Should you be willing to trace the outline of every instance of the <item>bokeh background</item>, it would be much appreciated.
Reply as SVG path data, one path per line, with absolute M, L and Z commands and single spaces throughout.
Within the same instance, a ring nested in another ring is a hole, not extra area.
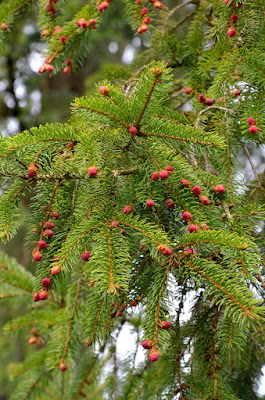
M 124 18 L 121 10 L 120 3 L 114 1 L 101 26 L 93 35 L 93 40 L 87 45 L 87 56 L 84 64 L 79 71 L 67 76 L 61 73 L 51 77 L 38 74 L 39 67 L 43 62 L 43 52 L 45 52 L 45 43 L 41 40 L 39 30 L 35 23 L 36 19 L 36 9 L 32 8 L 30 12 L 20 18 L 7 36 L 7 41 L 4 47 L 0 49 L 0 130 L 3 136 L 14 134 L 38 125 L 53 122 L 66 122 L 70 116 L 70 102 L 76 97 L 93 94 L 95 83 L 106 79 L 115 79 L 118 83 L 120 76 L 129 76 L 136 67 L 135 60 L 141 50 L 149 49 L 149 39 L 148 34 L 136 37 Z M 10 319 L 22 314 L 23 310 L 16 303 L 4 304 L 0 302 L 0 400 L 8 400 L 12 388 L 9 384 L 8 373 L 8 365 L 13 362 L 22 361 L 27 353 L 31 350 L 27 344 L 27 338 L 19 336 L 5 336 L 2 331 L 4 324 Z M 28 205 L 30 199 L 29 194 L 22 202 L 21 226 L 16 237 L 5 246 L 0 245 L 0 249 L 14 257 L 31 271 L 34 272 L 31 255 L 25 246 L 26 228 L 24 223 L 30 212 Z M 135 338 L 131 336 L 129 328 L 126 324 L 119 337 L 119 357 L 125 357 L 127 352 L 134 346 Z M 184 36 L 196 7 L 192 4 L 182 9 L 176 18 L 187 18 L 176 33 L 179 37 Z M 66 18 L 71 16 L 86 2 L 81 0 L 76 0 L 66 3 L 65 10 Z M 248 180 L 252 180 L 252 173 L 242 153 L 238 155 L 243 163 L 242 174 Z M 258 170 L 264 169 L 265 158 L 263 152 L 259 151 L 254 160 Z M 168 2 L 169 7 L 175 6 L 183 1 L 172 0 Z M 190 109 L 192 105 L 187 101 L 180 106 L 185 110 Z M 183 72 L 180 68 L 179 73 L 180 82 L 177 90 L 181 89 Z M 265 383 L 260 382 L 260 394 L 265 394 Z M 185 310 L 187 314 L 190 306 L 187 301 Z M 138 356 L 139 360 L 144 356 L 140 351 Z

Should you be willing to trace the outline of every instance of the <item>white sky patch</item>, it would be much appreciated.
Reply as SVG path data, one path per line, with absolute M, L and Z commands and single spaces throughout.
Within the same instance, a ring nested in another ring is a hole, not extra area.
M 259 381 L 259 383 L 258 394 L 264 396 L 265 394 L 265 366 L 263 366 L 262 371 L 263 376 L 261 378 Z
M 186 101 L 182 106 L 183 113 L 185 111 L 193 111 L 193 108 L 190 101 Z
M 38 73 L 38 71 L 40 67 L 43 63 L 43 58 L 40 53 L 34 52 L 30 54 L 28 58 L 29 65 L 31 69 L 33 72 Z
M 19 78 L 17 78 L 14 83 L 14 91 L 17 98 L 17 99 L 21 100 L 25 98 L 27 93 L 26 88 L 23 82 L 23 79 Z
M 8 119 L 7 117 L 7 126 L 8 132 L 12 134 L 13 133 L 17 133 L 19 131 L 20 123 L 19 125 L 19 120 L 17 118 L 13 117 L 9 117 Z
M 117 53 L 117 52 L 119 48 L 119 47 L 118 43 L 114 41 L 112 41 L 111 43 L 110 41 L 108 48 L 110 53 L 113 54 Z
M 120 360 L 122 360 L 129 356 L 128 355 L 129 353 L 132 354 L 134 353 L 136 348 L 137 334 L 132 330 L 132 326 L 128 323 L 125 323 L 118 337 L 117 344 L 117 355 Z M 147 352 L 143 349 L 141 345 L 138 345 L 137 351 L 136 360 L 135 364 L 137 365 L 141 362 L 143 362 L 146 357 Z
M 125 64 L 129 64 L 133 61 L 136 50 L 135 50 L 134 46 L 130 45 L 126 45 L 126 46 L 123 53 L 122 58 L 122 62 Z
M 41 98 L 42 100 L 42 95 L 40 91 L 36 90 L 35 90 L 31 92 L 29 96 L 32 104 L 31 111 L 31 112 L 34 116 L 39 114 L 41 111 L 42 105 Z
M 25 100 L 21 100 L 18 102 L 19 106 L 19 107 L 24 108 L 26 107 L 27 103 L 27 101 Z
M 5 94 L 4 98 L 4 102 L 8 108 L 12 108 L 11 109 L 15 107 L 15 103 L 16 104 L 14 99 L 12 95 L 8 93 L 6 94 Z
M 134 37 L 132 40 L 132 45 L 137 48 L 141 47 L 141 39 L 138 37 Z
M 23 28 L 23 33 L 25 33 L 27 35 L 32 35 L 37 32 L 36 31 L 36 30 L 34 26 L 32 25 L 25 25 Z
M 7 89 L 8 87 L 8 80 L 6 79 L 2 80 L 0 82 L 0 92 L 1 92 Z

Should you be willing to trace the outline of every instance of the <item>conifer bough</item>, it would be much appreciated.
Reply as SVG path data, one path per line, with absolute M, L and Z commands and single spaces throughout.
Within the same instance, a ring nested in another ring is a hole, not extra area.
M 28 222 L 28 240 L 36 270 L 35 277 L 13 259 L 0 253 L 0 299 L 24 302 L 24 314 L 5 325 L 5 332 L 24 332 L 27 343 L 35 346 L 22 364 L 12 366 L 12 376 L 18 382 L 11 399 L 50 399 L 51 393 L 58 399 L 136 399 L 229 400 L 259 398 L 256 385 L 264 362 L 264 218 L 264 176 L 256 171 L 250 150 L 264 144 L 265 26 L 264 1 L 188 1 L 177 5 L 156 1 L 137 1 L 123 1 L 132 26 L 140 34 L 150 31 L 150 46 L 137 61 L 137 72 L 123 85 L 108 81 L 100 82 L 93 96 L 75 99 L 72 104 L 72 118 L 65 124 L 49 124 L 0 140 L 0 174 L 4 191 L 0 199 L 0 238 L 4 243 L 14 236 L 18 228 L 20 200 L 28 190 L 33 194 Z M 50 0 L 39 4 L 41 35 L 48 43 L 46 62 L 41 71 L 70 73 L 75 70 L 77 60 L 112 3 L 108 1 L 88 3 L 73 18 L 58 25 L 57 17 L 64 6 L 62 1 Z M 31 1 L 6 1 L 0 12 L 1 39 L 5 40 L 16 18 L 26 11 Z M 119 359 L 118 337 L 125 323 L 136 333 L 136 350 L 124 360 Z M 239 179 L 242 169 L 237 160 L 239 149 L 245 154 L 252 169 L 254 180 L 249 183 Z M 191 297 L 193 305 L 186 320 L 182 318 L 185 301 Z M 136 363 L 137 347 L 145 349 L 146 357 L 142 363 Z M 187 101 L 191 110 L 183 113 L 181 108 Z

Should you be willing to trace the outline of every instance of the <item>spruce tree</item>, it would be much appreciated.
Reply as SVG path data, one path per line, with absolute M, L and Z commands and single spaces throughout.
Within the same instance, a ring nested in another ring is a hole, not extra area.
M 146 35 L 150 45 L 136 57 L 131 78 L 121 69 L 112 72 L 112 79 L 99 82 L 92 96 L 73 99 L 72 118 L 66 123 L 46 124 L 0 140 L 0 174 L 3 193 L 0 199 L 0 237 L 3 244 L 15 235 L 19 224 L 20 202 L 25 193 L 31 193 L 31 212 L 28 218 L 27 246 L 31 249 L 36 271 L 34 276 L 15 260 L 0 253 L 0 300 L 24 304 L 24 314 L 5 325 L 7 335 L 23 333 L 33 352 L 21 363 L 10 366 L 14 400 L 46 399 L 211 400 L 262 399 L 257 393 L 257 385 L 265 359 L 264 336 L 264 249 L 264 174 L 257 171 L 251 154 L 261 152 L 264 141 L 265 119 L 265 0 L 228 1 L 194 0 L 183 3 L 135 0 L 90 2 L 75 12 L 71 20 L 64 20 L 65 1 L 8 0 L 0 8 L 1 39 L 3 44 L 16 19 L 32 7 L 39 7 L 39 25 L 42 37 L 47 41 L 46 60 L 39 73 L 74 73 L 86 56 L 86 48 L 96 35 L 103 35 L 105 14 L 120 7 L 136 35 Z M 134 352 L 122 360 L 118 358 L 117 339 L 125 323 L 137 336 Z M 239 156 L 243 152 L 249 161 L 254 177 L 252 181 L 245 180 Z M 139 345 L 146 349 L 146 358 L 141 363 L 135 362 Z M 182 318 L 186 299 L 192 299 L 188 318 Z M 188 105 L 190 111 L 183 111 L 183 105 Z

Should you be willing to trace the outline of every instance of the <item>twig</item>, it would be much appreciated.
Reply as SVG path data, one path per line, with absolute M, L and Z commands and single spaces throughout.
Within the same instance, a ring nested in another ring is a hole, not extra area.
M 73 215 L 75 204 L 75 200 L 76 194 L 79 184 L 79 179 L 77 179 L 76 182 L 75 187 L 73 193 L 71 206 L 70 219 L 70 221 Z
M 162 32 L 161 30 L 162 35 L 164 35 L 165 29 L 166 25 L 167 26 L 169 18 L 177 11 L 182 8 L 190 4 L 194 3 L 194 0 L 188 0 L 187 2 L 183 3 L 182 3 L 178 5 L 167 13 L 162 27 Z
M 198 128 L 200 120 L 200 117 L 209 110 L 214 109 L 219 109 L 225 111 L 227 113 L 236 114 L 236 112 L 234 110 L 226 108 L 227 107 L 216 106 L 212 105 L 214 106 L 209 106 L 206 108 L 202 110 L 198 113 L 195 125 L 195 128 Z
M 119 170 L 114 170 L 112 171 L 114 175 L 114 177 L 128 175 L 136 173 L 134 172 L 139 172 L 141 170 L 141 166 L 136 166 L 129 169 Z
M 24 3 L 19 6 L 14 10 L 12 12 L 15 14 L 21 9 L 33 0 L 26 0 Z
M 190 18 L 196 13 L 196 10 L 193 11 L 188 14 L 183 18 L 176 23 L 176 25 L 169 30 L 169 33 L 171 33 L 176 29 Z

